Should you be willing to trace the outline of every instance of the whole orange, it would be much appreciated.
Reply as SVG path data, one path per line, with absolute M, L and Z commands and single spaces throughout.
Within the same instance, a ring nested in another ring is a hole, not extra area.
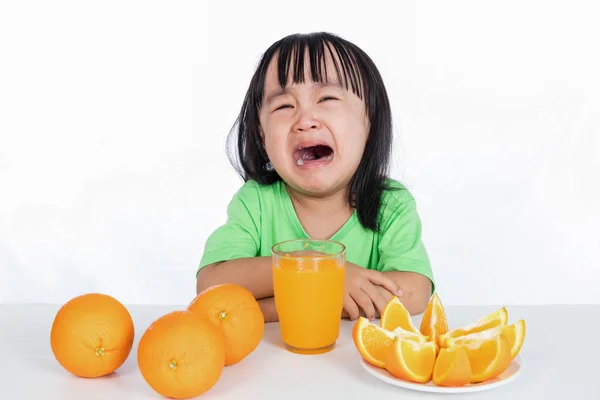
M 51 328 L 50 341 L 52 351 L 54 356 L 61 366 L 71 373 L 81 377 L 91 378 L 103 376 L 111 373 L 121 366 L 130 354 L 134 339 L 134 326 L 132 318 L 125 306 L 111 296 L 97 293 L 89 293 L 71 299 L 60 308 L 56 315 Z
M 197 396 L 207 391 L 214 386 L 220 377 L 224 367 L 225 353 L 223 337 L 221 332 L 210 322 L 187 311 L 174 311 L 159 318 L 150 325 L 143 335 L 138 345 L 137 356 L 139 369 L 144 379 L 152 389 L 162 396 L 174 398 L 188 398 Z
M 189 305 L 187 309 L 206 317 L 214 324 L 222 329 L 224 335 L 226 355 L 225 365 L 229 366 L 237 363 L 246 357 L 256 349 L 263 337 L 264 331 L 264 316 L 257 301 L 250 291 L 239 285 L 233 284 L 222 284 L 210 287 L 199 293 Z

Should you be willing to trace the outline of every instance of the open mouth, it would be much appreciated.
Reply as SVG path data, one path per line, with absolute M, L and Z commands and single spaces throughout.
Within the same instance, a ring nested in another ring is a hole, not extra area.
M 333 158 L 333 149 L 326 145 L 316 145 L 314 146 L 302 147 L 297 150 L 294 154 L 294 158 L 295 162 L 298 166 L 301 166 L 318 162 L 322 163 L 329 161 Z

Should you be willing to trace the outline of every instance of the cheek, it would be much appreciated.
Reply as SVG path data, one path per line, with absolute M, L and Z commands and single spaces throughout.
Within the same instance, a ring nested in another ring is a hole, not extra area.
M 337 108 L 330 116 L 330 121 L 339 129 L 341 128 L 340 133 L 347 137 L 351 136 L 353 138 L 365 138 L 368 133 L 367 127 L 369 122 L 368 117 L 364 112 L 364 109 L 358 105 L 348 105 L 350 106 Z
M 363 120 L 359 118 L 347 118 L 342 126 L 340 126 L 342 135 L 340 135 L 341 145 L 352 153 L 361 152 L 367 140 L 368 134 L 368 129 L 365 125 Z
M 269 126 L 264 132 L 263 142 L 267 153 L 271 162 L 277 164 L 278 160 L 282 159 L 286 153 L 286 140 L 285 135 L 278 134 L 277 130 L 269 129 Z

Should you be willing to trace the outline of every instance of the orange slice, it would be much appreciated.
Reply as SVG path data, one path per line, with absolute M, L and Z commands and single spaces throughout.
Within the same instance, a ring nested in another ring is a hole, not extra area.
M 353 326 L 352 337 L 355 345 L 360 354 L 366 361 L 373 365 L 381 368 L 385 368 L 385 355 L 393 344 L 395 336 L 394 334 L 376 325 L 369 322 L 369 320 L 360 316 Z
M 444 309 L 439 297 L 436 292 L 430 300 L 427 308 L 423 316 L 420 326 L 420 332 L 435 342 L 439 344 L 439 337 L 444 334 L 447 333 L 448 329 L 447 321 Z
M 490 339 L 500 335 L 504 335 L 508 342 L 512 361 L 521 350 L 523 344 L 526 332 L 526 328 L 525 321 L 521 319 L 515 323 L 510 325 L 502 325 L 483 331 L 455 338 L 451 338 L 446 341 L 447 347 L 454 347 Z
M 460 346 L 452 349 L 441 349 L 436 360 L 433 372 L 433 381 L 436 385 L 441 386 L 459 387 L 470 383 L 472 375 L 471 368 L 467 352 L 464 348 Z
M 420 383 L 426 383 L 430 381 L 432 376 L 436 358 L 436 348 L 435 343 L 429 341 L 421 343 L 413 340 L 407 340 L 399 336 L 393 343 L 391 347 L 388 351 L 385 360 L 385 366 L 386 370 L 396 377 L 405 380 Z
M 509 366 L 511 362 L 511 349 L 507 339 L 503 333 L 489 339 L 485 339 L 478 341 L 466 342 L 460 346 L 466 350 L 470 365 L 472 374 L 471 379 L 471 383 L 476 383 L 486 381 L 495 378 L 506 370 Z
M 393 297 L 386 305 L 381 313 L 380 322 L 380 327 L 389 331 L 392 331 L 398 328 L 420 335 L 420 331 L 413 325 L 410 314 L 397 297 Z
M 423 343 L 427 341 L 428 341 L 428 337 L 409 331 L 403 329 L 403 328 L 399 327 L 390 332 L 395 336 L 393 337 L 400 337 L 409 340 L 411 340 Z
M 515 358 L 519 353 L 523 345 L 526 334 L 526 326 L 525 321 L 521 319 L 511 326 L 514 326 L 514 330 L 509 331 L 505 334 L 511 348 L 511 360 Z
M 503 307 L 485 316 L 480 318 L 474 323 L 458 328 L 449 331 L 439 336 L 439 345 L 442 347 L 447 347 L 447 343 L 448 339 L 456 338 L 470 334 L 480 332 L 499 326 L 507 324 L 508 318 L 507 308 Z

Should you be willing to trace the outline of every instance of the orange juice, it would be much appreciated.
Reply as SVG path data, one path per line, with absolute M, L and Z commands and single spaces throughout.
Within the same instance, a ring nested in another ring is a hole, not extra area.
M 273 279 L 275 303 L 279 318 L 282 339 L 293 351 L 308 353 L 318 353 L 330 350 L 337 340 L 340 332 L 341 315 L 343 307 L 345 271 L 344 256 L 331 256 L 306 252 L 292 252 L 280 257 L 274 256 L 273 269 Z

